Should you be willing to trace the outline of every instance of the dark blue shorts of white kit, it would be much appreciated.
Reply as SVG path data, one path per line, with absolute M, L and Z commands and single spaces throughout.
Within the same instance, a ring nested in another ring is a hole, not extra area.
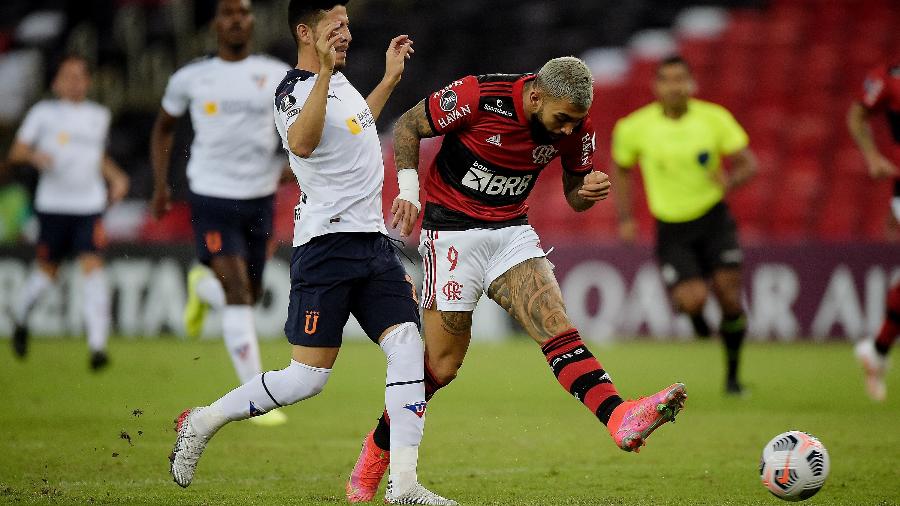
M 263 271 L 267 258 L 269 242 L 272 238 L 274 206 L 274 195 L 244 200 L 219 198 L 200 195 L 191 192 L 188 197 L 191 210 L 191 221 L 194 232 L 198 260 L 208 266 L 212 258 L 218 255 L 238 256 L 246 260 L 251 283 L 261 283 Z
M 58 263 L 69 258 L 73 258 L 85 253 L 95 253 L 103 249 L 106 241 L 100 214 L 82 215 L 57 214 L 38 212 L 39 232 L 36 255 L 39 259 L 53 263 Z
M 309 243 L 294 248 L 291 263 L 291 293 L 285 332 L 291 344 L 312 347 L 337 347 L 341 346 L 343 329 L 350 314 L 354 315 L 369 338 L 375 342 L 388 327 L 406 322 L 420 323 L 414 287 L 389 239 L 380 233 L 334 233 L 313 238 Z

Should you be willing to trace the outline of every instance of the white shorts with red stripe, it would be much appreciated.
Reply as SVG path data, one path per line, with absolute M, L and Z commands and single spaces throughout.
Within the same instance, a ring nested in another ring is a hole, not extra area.
M 487 292 L 492 282 L 517 264 L 532 258 L 546 257 L 538 236 L 530 224 L 496 229 L 472 229 L 461 231 L 435 231 L 422 229 L 419 250 L 423 260 L 424 277 L 421 303 L 423 308 L 444 311 L 473 311 L 482 294 Z

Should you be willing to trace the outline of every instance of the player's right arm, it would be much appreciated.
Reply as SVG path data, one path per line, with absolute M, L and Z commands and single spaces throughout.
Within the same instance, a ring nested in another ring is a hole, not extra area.
M 847 127 L 858 148 L 865 158 L 870 175 L 874 178 L 879 178 L 893 176 L 900 174 L 897 167 L 886 158 L 878 149 L 875 143 L 868 121 L 873 112 L 860 102 L 854 102 L 850 107 L 847 114 Z
M 631 129 L 626 119 L 619 120 L 614 128 L 612 142 L 612 170 L 616 175 L 615 183 L 616 187 L 615 203 L 619 222 L 619 236 L 625 243 L 633 243 L 637 234 L 637 226 L 633 216 L 631 169 L 636 165 L 638 158 L 638 151 L 632 138 Z
M 297 118 L 289 128 L 287 134 L 289 148 L 293 154 L 301 158 L 308 158 L 318 146 L 321 140 L 324 127 L 327 97 L 330 81 L 335 63 L 334 46 L 343 35 L 338 31 L 342 23 L 338 22 L 332 24 L 332 30 L 323 30 L 315 45 L 320 66 L 315 82 Z
M 396 228 L 399 223 L 401 236 L 406 237 L 411 233 L 420 211 L 418 169 L 420 140 L 445 134 L 466 128 L 470 123 L 479 104 L 480 90 L 478 79 L 474 76 L 466 76 L 431 94 L 401 116 L 394 127 L 394 141 L 395 163 L 400 191 L 392 206 L 392 227 Z
M 395 165 L 398 172 L 399 194 L 393 201 L 391 212 L 393 217 L 391 225 L 394 229 L 399 225 L 402 238 L 408 236 L 412 231 L 420 210 L 419 195 L 418 170 L 420 146 L 421 139 L 433 137 L 437 135 L 431 127 L 426 114 L 426 100 L 422 100 L 415 106 L 404 113 L 397 121 L 394 128 L 394 153 Z
M 40 171 L 48 169 L 52 166 L 52 157 L 46 153 L 39 151 L 34 147 L 38 140 L 41 128 L 41 121 L 40 104 L 31 109 L 26 116 L 18 132 L 8 155 L 8 159 L 9 163 L 19 165 L 29 165 Z
M 885 69 L 881 68 L 871 73 L 866 79 L 862 96 L 850 106 L 847 115 L 847 127 L 857 146 L 863 155 L 867 163 L 870 175 L 875 178 L 891 176 L 900 174 L 897 167 L 881 154 L 875 143 L 869 123 L 870 117 L 881 108 L 887 99 L 887 88 L 885 81 Z

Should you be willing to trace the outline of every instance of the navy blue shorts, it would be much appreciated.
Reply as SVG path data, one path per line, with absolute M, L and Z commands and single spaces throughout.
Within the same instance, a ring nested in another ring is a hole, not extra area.
M 375 343 L 387 328 L 405 322 L 413 322 L 419 325 L 418 305 L 412 280 L 407 274 L 388 238 L 378 233 L 334 233 L 314 238 L 303 246 L 294 248 L 291 263 L 291 291 L 285 332 L 291 344 L 312 347 L 337 347 L 341 346 L 343 329 L 350 314 L 354 315 L 369 338 Z
M 198 260 L 208 266 L 213 257 L 219 255 L 237 256 L 246 259 L 250 283 L 257 284 L 261 282 L 264 267 L 267 259 L 269 242 L 272 236 L 274 195 L 247 200 L 227 199 L 198 195 L 190 191 L 189 200 L 191 211 L 191 222 L 193 227 Z
M 106 242 L 101 214 L 82 215 L 52 214 L 36 212 L 39 223 L 39 234 L 36 255 L 40 260 L 56 263 L 68 258 L 73 258 L 84 253 L 95 253 L 104 248 Z

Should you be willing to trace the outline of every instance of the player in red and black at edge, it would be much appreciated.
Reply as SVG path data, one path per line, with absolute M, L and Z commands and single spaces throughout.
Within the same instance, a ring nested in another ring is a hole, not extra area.
M 864 82 L 862 93 L 850 107 L 847 118 L 848 129 L 866 160 L 870 175 L 874 178 L 894 177 L 894 187 L 891 206 L 895 223 L 900 220 L 900 149 L 900 64 L 892 66 L 884 65 L 871 71 Z M 867 391 L 870 397 L 877 401 L 883 401 L 886 397 L 886 387 L 884 379 L 887 367 L 886 360 L 889 351 L 900 331 L 900 283 L 896 283 L 889 289 L 886 299 L 886 318 L 877 336 L 859 341 L 854 352 L 865 370 Z M 868 121 L 881 113 L 886 117 L 893 141 L 887 149 L 887 155 L 881 153 L 875 143 Z
M 578 58 L 566 57 L 548 61 L 537 74 L 464 76 L 418 103 L 398 120 L 394 132 L 394 149 L 400 192 L 392 205 L 393 223 L 405 237 L 411 233 L 420 209 L 418 175 L 420 139 L 444 135 L 442 147 L 424 175 L 427 192 L 420 246 L 425 274 L 422 298 L 425 351 L 426 400 L 456 377 L 471 339 L 472 313 L 482 292 L 505 309 L 539 345 L 558 381 L 605 424 L 619 448 L 636 452 L 652 431 L 676 415 L 686 400 L 684 384 L 677 383 L 639 401 L 622 401 L 609 375 L 589 351 L 567 315 L 560 289 L 535 231 L 528 225 L 526 200 L 541 170 L 557 156 L 561 157 L 565 198 L 574 211 L 585 211 L 608 196 L 611 187 L 607 175 L 593 170 L 594 132 L 588 112 L 593 98 L 593 83 L 589 69 Z M 389 462 L 389 420 L 383 414 L 376 428 L 365 437 L 362 450 L 346 488 L 349 502 L 370 500 Z

